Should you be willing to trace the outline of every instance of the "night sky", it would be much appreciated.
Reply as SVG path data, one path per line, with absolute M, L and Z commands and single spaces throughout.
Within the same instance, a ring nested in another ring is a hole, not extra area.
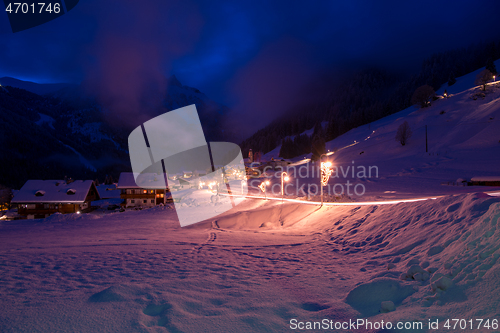
M 233 1 L 181 1 L 81 0 L 75 8 L 60 18 L 38 27 L 14 34 L 9 30 L 6 14 L 0 15 L 0 75 L 38 82 L 84 82 L 115 98 L 138 99 L 144 87 L 152 83 L 163 84 L 165 76 L 175 74 L 183 84 L 198 88 L 212 99 L 229 106 L 237 112 L 267 119 L 284 111 L 293 104 L 306 86 L 325 73 L 341 75 L 347 71 L 377 66 L 399 74 L 410 74 L 418 69 L 423 59 L 433 53 L 466 46 L 481 41 L 499 40 L 500 1 L 475 1 L 324 1 L 306 5 L 304 1 L 248 1 L 240 3 Z

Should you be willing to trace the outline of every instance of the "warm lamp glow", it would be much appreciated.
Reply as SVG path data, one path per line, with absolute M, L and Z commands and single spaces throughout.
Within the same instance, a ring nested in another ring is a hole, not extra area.
M 321 184 L 322 186 L 326 186 L 331 175 L 333 171 L 331 168 L 332 164 L 331 162 L 322 162 L 321 165 Z
M 285 176 L 284 179 L 284 181 L 289 181 L 289 177 L 287 176 Z

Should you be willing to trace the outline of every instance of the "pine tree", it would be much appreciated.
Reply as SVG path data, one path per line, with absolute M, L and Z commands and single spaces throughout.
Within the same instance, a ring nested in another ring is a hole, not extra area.
M 317 136 L 313 137 L 312 144 L 311 143 L 312 160 L 319 160 L 320 156 L 326 152 L 325 143 L 323 136 L 319 135 L 315 135 Z
M 449 77 L 448 82 L 448 86 L 451 86 L 456 83 L 456 80 L 455 75 L 453 71 L 451 71 Z
M 286 158 L 288 158 L 288 149 L 286 139 L 283 139 L 282 142 L 279 154 L 279 157 Z
M 492 74 L 492 75 L 496 75 L 498 74 L 496 68 L 495 64 L 494 63 L 492 58 L 489 58 L 487 61 L 485 69 L 489 70 Z
M 314 128 L 312 137 L 314 138 L 315 137 L 319 135 L 319 136 L 323 136 L 323 129 L 321 123 L 322 122 L 317 122 Z

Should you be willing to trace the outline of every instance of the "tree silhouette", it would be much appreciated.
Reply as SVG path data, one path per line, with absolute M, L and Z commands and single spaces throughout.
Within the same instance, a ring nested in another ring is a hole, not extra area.
M 422 85 L 416 89 L 411 99 L 411 103 L 414 105 L 418 105 L 422 108 L 429 106 L 431 98 L 435 95 L 435 91 L 434 90 L 431 86 L 427 85 Z
M 493 75 L 497 75 L 498 73 L 496 69 L 496 67 L 494 63 L 492 58 L 489 58 L 487 61 L 485 69 L 489 70 L 492 74 Z
M 480 85 L 482 86 L 482 90 L 485 91 L 486 89 L 486 84 L 493 78 L 493 74 L 487 69 L 486 69 L 482 71 L 476 76 L 475 84 Z
M 400 142 L 402 146 L 405 146 L 408 140 L 412 135 L 412 132 L 410 127 L 407 121 L 404 121 L 398 128 L 395 139 L 396 139 L 396 141 Z

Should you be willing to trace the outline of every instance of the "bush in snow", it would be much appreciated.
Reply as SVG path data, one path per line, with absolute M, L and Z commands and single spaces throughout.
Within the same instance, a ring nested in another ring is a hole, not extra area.
M 487 69 L 486 69 L 482 71 L 476 76 L 475 84 L 480 85 L 482 86 L 482 90 L 485 91 L 486 89 L 486 85 L 493 77 L 492 73 Z
M 422 108 L 426 107 L 430 105 L 430 101 L 435 94 L 434 90 L 431 86 L 427 85 L 423 85 L 423 86 L 418 87 L 415 91 L 411 99 L 411 103 L 414 105 L 418 105 Z
M 403 147 L 407 142 L 410 137 L 411 137 L 412 133 L 412 132 L 409 125 L 407 121 L 403 122 L 398 128 L 397 132 L 396 137 L 395 136 L 396 141 L 400 142 Z

